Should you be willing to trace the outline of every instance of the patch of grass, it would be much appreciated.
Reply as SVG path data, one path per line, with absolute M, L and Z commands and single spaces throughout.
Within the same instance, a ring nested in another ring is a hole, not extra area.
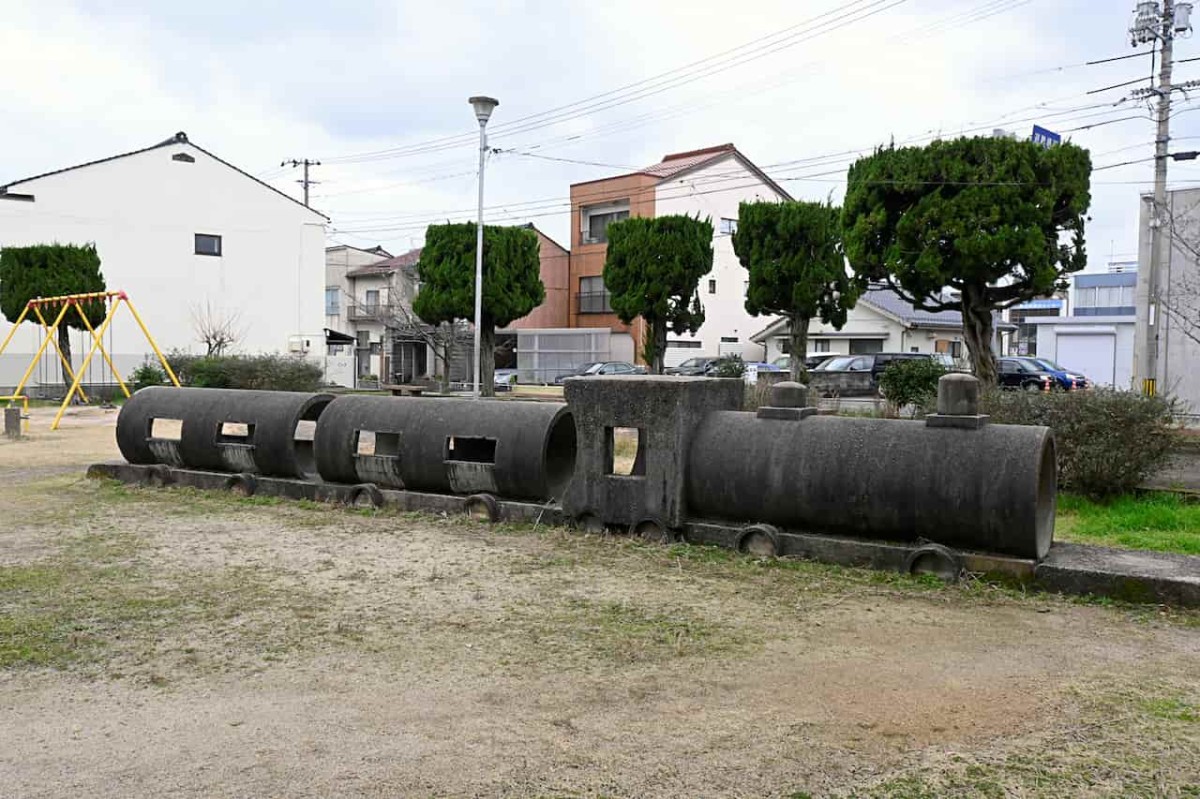
M 1078 717 L 1054 731 L 1023 739 L 1000 749 L 981 749 L 962 754 L 932 755 L 917 766 L 906 768 L 873 784 L 834 794 L 865 799 L 949 799 L 1027 797 L 1034 799 L 1060 799 L 1064 797 L 1200 797 L 1200 729 L 1197 703 L 1179 693 L 1179 687 L 1157 681 L 1141 680 L 1121 686 L 1081 686 L 1075 690 Z
M 1097 502 L 1072 494 L 1059 494 L 1056 539 L 1116 547 L 1200 555 L 1200 503 L 1189 502 L 1175 495 L 1163 493 L 1121 496 L 1107 503 Z
M 303 617 L 319 604 L 300 589 L 279 584 L 275 574 L 264 569 L 243 567 L 206 571 L 163 571 L 142 556 L 143 543 L 135 536 L 118 531 L 110 533 L 91 532 L 66 538 L 53 556 L 25 564 L 0 567 L 0 668 L 93 666 L 102 668 L 110 661 L 122 661 L 122 670 L 147 665 L 172 636 L 193 630 L 219 628 L 219 640 L 212 653 L 215 659 L 229 661 L 231 651 L 244 655 L 283 651 L 305 641 Z
M 570 597 L 548 610 L 544 603 L 522 603 L 510 607 L 497 632 L 503 635 L 501 660 L 508 663 L 544 661 L 560 665 L 578 665 L 595 661 L 598 665 L 656 663 L 682 657 L 748 653 L 754 649 L 755 642 L 747 632 L 703 617 L 693 610 L 677 607 L 664 612 L 627 601 L 595 600 L 581 597 Z

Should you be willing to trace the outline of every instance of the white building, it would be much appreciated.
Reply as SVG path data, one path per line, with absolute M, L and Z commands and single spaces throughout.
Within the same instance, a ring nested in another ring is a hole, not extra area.
M 163 350 L 204 351 L 196 331 L 198 317 L 232 322 L 239 335 L 232 349 L 242 352 L 290 352 L 324 356 L 321 298 L 326 217 L 189 141 L 183 132 L 147 148 L 0 185 L 0 248 L 50 243 L 95 243 L 108 289 L 126 291 Z M 151 352 L 136 324 L 122 312 L 112 326 L 112 341 L 118 367 L 126 374 Z M 25 324 L 0 360 L 0 387 L 16 384 L 38 342 L 37 327 Z M 0 319 L 0 340 L 11 325 Z
M 388 383 L 404 383 L 431 378 L 435 373 L 433 353 L 425 340 L 404 332 L 422 324 L 410 310 L 419 286 L 417 271 L 421 248 L 394 257 L 381 249 L 361 250 L 343 245 L 326 250 L 325 317 L 331 358 L 353 354 L 352 382 L 334 381 L 346 385 L 358 385 L 366 379 Z
M 1157 267 L 1158 287 L 1154 316 L 1154 336 L 1149 343 L 1137 340 L 1134 356 L 1134 373 L 1140 374 L 1139 363 L 1146 359 L 1145 346 L 1153 346 L 1157 349 L 1156 378 L 1158 392 L 1172 395 L 1184 403 L 1193 418 L 1200 418 L 1200 188 L 1169 191 L 1164 215 L 1167 220 L 1170 245 Z M 1139 228 L 1139 261 L 1135 303 L 1137 324 L 1144 325 L 1150 312 L 1149 277 L 1152 196 L 1143 196 Z
M 961 315 L 958 311 L 929 312 L 916 309 L 888 288 L 874 286 L 859 298 L 854 308 L 848 312 L 846 324 L 839 330 L 816 319 L 810 322 L 807 355 L 864 354 L 884 352 L 945 353 L 956 359 L 967 358 Z M 766 345 L 768 363 L 787 353 L 790 342 L 790 326 L 785 318 L 779 317 L 751 337 L 753 341 Z

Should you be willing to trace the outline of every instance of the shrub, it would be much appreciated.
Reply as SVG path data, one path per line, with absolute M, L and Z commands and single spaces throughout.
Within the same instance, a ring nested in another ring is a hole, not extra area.
M 1178 441 L 1173 420 L 1178 406 L 1174 400 L 1162 397 L 1146 397 L 1134 392 L 1109 389 L 1097 389 L 1085 391 L 1039 393 L 990 391 L 982 397 L 982 407 L 995 423 L 1042 425 L 1050 427 L 1055 433 L 1059 487 L 1097 498 L 1101 498 L 1132 491 L 1162 464 Z
M 319 365 L 299 357 L 276 355 L 236 356 L 199 356 L 173 352 L 167 359 L 182 385 L 196 387 L 315 392 L 321 385 L 323 371 Z
M 731 355 L 720 359 L 717 363 L 712 376 L 726 378 L 743 378 L 746 368 L 744 360 L 738 355 Z
M 130 376 L 131 387 L 134 392 L 149 386 L 158 386 L 164 384 L 167 380 L 166 374 L 161 367 L 153 363 L 148 362 L 135 369 Z
M 946 373 L 946 369 L 933 359 L 903 359 L 892 362 L 880 376 L 879 383 L 881 393 L 896 410 L 911 405 L 922 408 L 927 406 L 936 399 L 939 379 Z

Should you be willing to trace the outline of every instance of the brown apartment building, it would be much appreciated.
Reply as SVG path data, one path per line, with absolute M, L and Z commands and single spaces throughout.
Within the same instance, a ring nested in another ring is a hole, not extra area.
M 705 282 L 704 305 L 712 318 L 727 305 L 740 314 L 744 296 L 744 275 L 733 257 L 728 237 L 736 225 L 737 203 L 742 200 L 789 198 L 788 194 L 730 144 L 666 155 L 660 162 L 633 173 L 571 185 L 572 243 L 569 278 L 571 328 L 605 328 L 616 334 L 628 334 L 633 339 L 633 352 L 640 356 L 645 326 L 638 320 L 631 326 L 623 324 L 612 311 L 602 277 L 607 248 L 606 226 L 620 219 L 682 213 L 709 217 L 714 225 L 715 268 Z M 667 348 L 695 347 L 689 354 L 718 354 L 722 344 L 678 336 L 668 339 Z M 752 325 L 742 321 L 738 349 L 727 350 L 741 354 Z M 679 358 L 689 355 L 680 349 Z

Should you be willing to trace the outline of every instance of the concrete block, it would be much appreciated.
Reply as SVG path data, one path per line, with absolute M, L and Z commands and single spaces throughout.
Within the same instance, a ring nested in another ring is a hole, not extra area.
M 565 396 L 576 420 L 577 454 L 575 477 L 563 498 L 563 509 L 570 519 L 592 514 L 604 523 L 628 526 L 651 518 L 667 528 L 679 528 L 686 518 L 685 494 L 688 453 L 694 429 L 712 411 L 740 409 L 745 389 L 740 380 L 662 376 L 602 376 L 572 379 L 565 384 Z M 618 428 L 638 429 L 639 450 L 633 475 L 612 474 L 613 431 Z

